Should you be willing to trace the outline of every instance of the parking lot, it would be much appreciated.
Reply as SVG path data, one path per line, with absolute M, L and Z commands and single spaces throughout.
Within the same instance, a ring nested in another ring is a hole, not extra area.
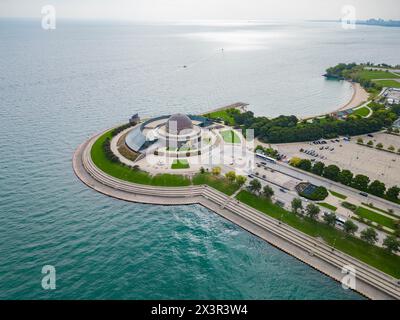
M 367 176 L 372 180 L 378 179 L 383 182 L 388 186 L 396 185 L 400 185 L 400 155 L 386 151 L 357 144 L 357 139 L 361 137 L 365 144 L 371 139 L 375 145 L 381 142 L 386 150 L 392 144 L 397 152 L 400 147 L 400 136 L 398 136 L 382 133 L 372 134 L 372 137 L 365 135 L 356 137 L 352 137 L 350 142 L 343 138 L 330 140 L 323 140 L 324 142 L 315 143 L 311 142 L 282 144 L 273 145 L 274 148 L 286 155 L 289 160 L 292 157 L 297 157 L 309 159 L 314 162 L 321 161 L 327 165 L 334 164 L 343 169 L 349 169 L 355 174 L 363 174 Z

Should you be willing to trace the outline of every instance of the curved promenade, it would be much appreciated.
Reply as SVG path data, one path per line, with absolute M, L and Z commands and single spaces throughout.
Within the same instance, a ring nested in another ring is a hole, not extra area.
M 343 266 L 352 266 L 356 271 L 356 291 L 372 299 L 400 299 L 400 287 L 394 278 L 355 259 L 350 256 L 340 252 L 320 241 L 304 234 L 214 189 L 207 186 L 170 187 L 147 186 L 131 183 L 112 177 L 98 169 L 94 164 L 90 155 L 91 146 L 100 135 L 96 135 L 78 147 L 73 157 L 73 167 L 76 174 L 85 184 L 97 191 L 112 197 L 127 201 L 154 204 L 168 205 L 199 204 L 213 211 L 282 250 L 288 253 L 334 279 L 340 281 L 345 275 L 342 271 Z

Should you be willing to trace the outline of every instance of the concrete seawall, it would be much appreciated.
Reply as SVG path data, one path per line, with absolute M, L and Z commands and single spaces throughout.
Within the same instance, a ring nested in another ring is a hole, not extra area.
M 353 258 L 336 250 L 322 242 L 298 231 L 210 187 L 206 186 L 168 187 L 149 186 L 131 183 L 117 179 L 103 172 L 94 165 L 90 155 L 91 146 L 99 136 L 95 136 L 78 147 L 73 157 L 73 168 L 78 178 L 88 186 L 97 191 L 112 197 L 127 201 L 152 204 L 169 205 L 200 204 L 289 254 L 338 281 L 345 277 L 341 270 L 345 266 L 353 266 L 356 271 L 356 291 L 372 299 L 400 299 L 400 286 L 396 283 L 396 279 Z

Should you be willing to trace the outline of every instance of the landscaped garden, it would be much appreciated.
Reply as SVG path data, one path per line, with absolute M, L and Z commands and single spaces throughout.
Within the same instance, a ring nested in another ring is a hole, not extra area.
M 112 154 L 109 148 L 109 144 L 116 131 L 114 129 L 105 133 L 98 138 L 93 145 L 91 151 L 91 156 L 94 163 L 99 169 L 108 174 L 119 179 L 134 183 L 148 185 L 172 187 L 206 184 L 228 195 L 233 194 L 240 186 L 237 182 L 231 181 L 218 173 L 214 173 L 205 172 L 196 174 L 192 179 L 183 175 L 175 174 L 160 174 L 152 175 L 136 167 L 130 167 L 120 162 L 117 157 Z M 172 165 L 177 169 L 185 168 L 190 164 L 184 159 L 180 159 Z
M 377 223 L 383 226 L 385 226 L 393 230 L 396 228 L 394 219 L 392 219 L 369 209 L 359 206 L 355 211 L 355 213 L 359 216 L 363 218 Z
M 185 159 L 175 159 L 172 164 L 171 167 L 173 169 L 185 169 L 190 168 L 190 166 L 187 160 Z
M 319 202 L 318 205 L 328 209 L 335 212 L 337 209 L 337 207 L 332 205 L 328 203 L 323 202 Z
M 370 109 L 367 107 L 366 106 L 353 110 L 352 115 L 358 115 L 362 117 L 365 117 L 369 115 L 370 113 Z

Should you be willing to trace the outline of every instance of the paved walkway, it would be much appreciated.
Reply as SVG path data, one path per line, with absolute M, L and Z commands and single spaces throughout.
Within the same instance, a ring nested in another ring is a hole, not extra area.
M 134 184 L 111 177 L 98 169 L 91 160 L 90 153 L 91 148 L 97 137 L 97 135 L 77 148 L 73 158 L 73 167 L 76 174 L 85 184 L 102 193 L 126 201 L 168 205 L 192 204 L 197 203 L 204 206 L 275 246 L 333 278 L 339 281 L 343 278 L 342 267 L 350 265 L 356 269 L 356 290 L 366 296 L 373 299 L 400 299 L 400 287 L 396 279 L 353 258 L 340 252 L 320 241 L 304 234 L 208 186 L 170 187 L 157 187 Z

